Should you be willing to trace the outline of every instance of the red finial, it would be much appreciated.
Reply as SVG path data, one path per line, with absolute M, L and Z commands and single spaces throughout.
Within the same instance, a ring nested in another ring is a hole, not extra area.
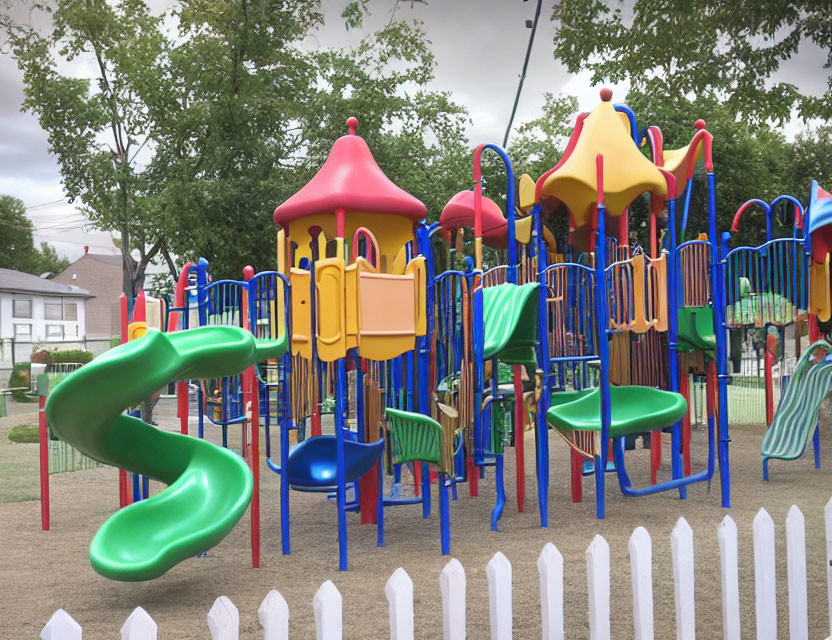
M 602 101 L 607 102 L 611 101 L 612 97 L 612 91 L 609 87 L 605 87 L 600 90 L 600 97 Z
M 349 135 L 355 135 L 355 132 L 358 125 L 358 121 L 356 117 L 349 117 L 346 122 L 349 131 Z
M 705 129 L 706 125 L 706 122 L 702 119 L 697 119 L 694 125 L 696 130 L 700 130 Z
M 243 268 L 243 275 L 245 281 L 250 281 L 253 277 L 255 273 L 254 268 L 250 265 L 248 265 Z

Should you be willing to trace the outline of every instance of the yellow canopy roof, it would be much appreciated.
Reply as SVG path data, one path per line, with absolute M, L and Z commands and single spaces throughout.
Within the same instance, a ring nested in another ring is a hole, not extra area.
M 648 191 L 667 198 L 667 186 L 665 178 L 657 167 L 638 150 L 629 132 L 629 127 L 615 110 L 611 102 L 611 92 L 602 90 L 602 102 L 584 119 L 581 133 L 570 155 L 562 165 L 545 180 L 541 193 L 542 197 L 554 197 L 564 203 L 572 213 L 576 226 L 580 227 L 590 221 L 596 199 L 596 156 L 600 153 L 604 158 L 604 193 L 607 212 L 614 216 L 620 215 L 638 195 Z

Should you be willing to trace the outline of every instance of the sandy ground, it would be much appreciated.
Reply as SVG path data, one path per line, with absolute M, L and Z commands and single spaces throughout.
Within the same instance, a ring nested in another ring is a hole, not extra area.
M 404 567 L 414 581 L 417 638 L 439 638 L 442 634 L 439 574 L 447 559 L 439 554 L 438 516 L 423 521 L 417 506 L 386 510 L 386 548 L 375 547 L 375 527 L 358 525 L 358 515 L 349 515 L 350 571 L 338 572 L 334 505 L 318 496 L 292 493 L 292 555 L 281 556 L 278 513 L 279 477 L 262 465 L 262 569 L 251 569 L 248 516 L 206 558 L 186 560 L 160 579 L 144 583 L 117 583 L 96 575 L 88 563 L 88 545 L 95 531 L 117 507 L 117 472 L 108 468 L 52 476 L 52 531 L 41 533 L 36 481 L 37 445 L 10 444 L 7 431 L 32 411 L 26 407 L 23 414 L 0 421 L 0 478 L 5 502 L 0 503 L 0 639 L 35 638 L 56 608 L 63 607 L 82 625 L 85 639 L 114 638 L 132 609 L 141 604 L 159 624 L 159 639 L 207 638 L 206 614 L 217 596 L 226 595 L 239 607 L 242 639 L 262 638 L 256 611 L 265 594 L 274 587 L 284 595 L 291 609 L 290 633 L 293 638 L 314 638 L 313 595 L 323 581 L 331 578 L 343 596 L 345 638 L 388 637 L 385 582 L 397 567 Z M 481 497 L 472 500 L 462 486 L 459 500 L 451 504 L 452 553 L 466 568 L 468 638 L 489 637 L 488 593 L 485 566 L 495 551 L 502 551 L 513 564 L 514 631 L 517 638 L 540 637 L 539 587 L 536 560 L 545 542 L 554 542 L 564 555 L 566 638 L 589 637 L 585 550 L 596 532 L 605 536 L 611 546 L 613 635 L 619 639 L 632 636 L 631 580 L 627 541 L 635 526 L 644 525 L 653 537 L 656 638 L 675 638 L 670 532 L 679 516 L 687 518 L 695 534 L 697 637 L 722 637 L 719 560 L 716 527 L 727 512 L 737 521 L 740 534 L 740 588 L 744 638 L 754 635 L 754 585 L 750 521 L 761 506 L 769 510 L 777 526 L 779 638 L 788 634 L 784 516 L 791 505 L 798 504 L 806 516 L 810 638 L 825 638 L 828 634 L 823 508 L 832 493 L 832 471 L 815 471 L 810 456 L 794 463 L 772 463 L 772 482 L 763 484 L 760 475 L 761 428 L 733 428 L 731 449 L 733 509 L 722 509 L 718 484 L 693 486 L 684 502 L 673 492 L 637 499 L 621 497 L 614 476 L 608 476 L 607 519 L 595 520 L 593 483 L 585 482 L 585 502 L 570 503 L 567 447 L 551 434 L 550 528 L 540 528 L 533 474 L 534 436 L 527 434 L 527 513 L 516 513 L 513 454 L 507 457 L 508 505 L 498 533 L 489 531 L 489 519 L 494 497 L 493 475 L 481 482 Z M 641 485 L 647 477 L 647 451 L 628 452 L 634 482 Z M 700 469 L 705 459 L 705 433 L 694 433 L 694 464 Z M 165 400 L 155 415 L 163 427 L 172 428 L 173 403 Z M 829 415 L 824 415 L 824 458 L 830 461 Z

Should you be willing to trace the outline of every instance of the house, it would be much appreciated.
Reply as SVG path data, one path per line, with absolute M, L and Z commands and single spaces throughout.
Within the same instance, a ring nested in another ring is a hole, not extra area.
M 80 287 L 89 292 L 93 297 L 86 302 L 86 335 L 88 348 L 98 354 L 109 348 L 111 337 L 120 335 L 120 320 L 119 299 L 122 292 L 122 257 L 118 255 L 99 254 L 89 253 L 86 246 L 84 255 L 55 277 L 53 281 L 67 285 Z
M 86 302 L 92 297 L 87 290 L 14 270 L 0 268 L 0 370 L 11 370 L 13 362 L 24 362 L 28 360 L 35 346 L 40 344 L 48 347 L 81 348 L 86 347 Z

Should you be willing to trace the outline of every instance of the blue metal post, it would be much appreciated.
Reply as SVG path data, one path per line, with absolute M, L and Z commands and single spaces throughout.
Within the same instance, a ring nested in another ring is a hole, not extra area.
M 596 487 L 596 514 L 599 519 L 605 518 L 605 474 L 611 417 L 609 376 L 610 372 L 610 360 L 608 336 L 609 315 L 606 280 L 606 260 L 605 205 L 602 200 L 597 207 L 597 226 L 595 268 L 596 275 L 595 298 L 598 321 L 600 372 L 601 430 L 600 446 L 602 450 L 594 456 Z M 597 160 L 600 183 L 603 178 L 603 157 L 599 154 Z
M 677 313 L 679 287 L 677 286 L 678 274 L 676 231 L 675 200 L 671 198 L 668 202 L 668 251 L 667 258 L 669 262 L 668 269 L 668 342 L 669 350 L 668 367 L 669 387 L 671 391 L 678 392 L 679 386 L 679 366 L 677 348 L 678 318 Z M 674 480 L 682 478 L 684 474 L 683 465 L 681 423 L 677 422 L 672 426 L 671 451 L 671 464 L 672 476 Z M 682 485 L 678 487 L 681 500 L 686 498 L 686 486 Z
M 730 507 L 730 481 L 728 415 L 727 388 L 727 351 L 724 316 L 726 303 L 725 288 L 725 263 L 720 260 L 720 243 L 717 236 L 716 223 L 715 180 L 714 174 L 712 170 L 707 173 L 708 194 L 709 235 L 712 252 L 711 285 L 713 301 L 714 329 L 716 340 L 716 360 L 718 384 L 718 420 L 720 453 L 719 457 L 722 506 L 726 508 Z M 727 254 L 727 238 L 723 238 L 722 256 Z
M 541 527 L 548 527 L 549 452 L 548 427 L 545 416 L 550 400 L 550 389 L 549 374 L 550 366 L 548 337 L 549 339 L 547 298 L 548 292 L 546 279 L 547 253 L 543 236 L 541 206 L 537 203 L 532 212 L 539 250 L 538 255 L 538 278 L 540 283 L 538 300 L 539 308 L 539 354 L 538 358 L 542 371 L 542 394 L 537 413 L 536 436 L 538 500 Z
M 344 433 L 346 428 L 345 417 L 345 400 L 347 392 L 345 358 L 337 360 L 337 381 L 335 419 L 336 443 L 336 464 L 337 496 L 339 557 L 339 569 L 345 572 L 348 568 L 346 508 Z

